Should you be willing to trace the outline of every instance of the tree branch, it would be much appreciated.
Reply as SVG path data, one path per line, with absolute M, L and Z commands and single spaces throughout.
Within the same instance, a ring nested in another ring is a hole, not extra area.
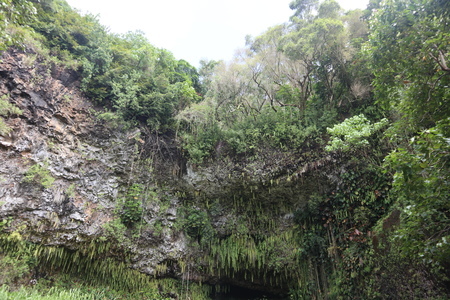
M 438 53 L 438 57 L 434 56 L 431 52 L 429 53 L 432 58 L 437 62 L 443 71 L 450 72 L 450 68 L 448 67 L 446 63 L 445 56 L 442 50 L 439 50 Z

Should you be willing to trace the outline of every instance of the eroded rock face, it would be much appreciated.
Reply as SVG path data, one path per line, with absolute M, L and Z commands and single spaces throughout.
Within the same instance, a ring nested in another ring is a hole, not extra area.
M 11 228 L 17 228 L 21 224 L 27 226 L 27 234 L 32 241 L 49 245 L 61 245 L 76 250 L 78 243 L 92 239 L 96 239 L 104 234 L 104 225 L 113 219 L 118 200 L 132 181 L 137 180 L 151 186 L 154 179 L 151 174 L 136 174 L 139 155 L 136 150 L 138 132 L 113 131 L 95 121 L 94 108 L 81 94 L 78 88 L 78 77 L 76 72 L 52 66 L 49 73 L 47 67 L 35 60 L 31 65 L 25 53 L 18 51 L 11 51 L 3 54 L 0 66 L 0 95 L 8 95 L 8 99 L 22 110 L 23 114 L 19 116 L 11 116 L 5 121 L 12 130 L 9 134 L 0 138 L 0 218 L 4 219 L 10 217 L 14 220 Z M 163 231 L 164 236 L 155 241 L 151 234 L 146 238 L 144 233 L 140 239 L 141 243 L 132 247 L 135 262 L 134 267 L 153 275 L 155 266 L 167 259 L 168 252 L 172 258 L 179 258 L 184 252 L 185 244 L 183 234 L 173 235 L 172 230 Z M 40 184 L 39 174 L 30 183 L 25 180 L 30 168 L 36 164 L 49 171 L 48 175 L 54 178 L 53 184 L 47 188 Z M 170 224 L 176 216 L 176 198 L 168 214 L 157 217 Z M 151 208 L 146 216 L 148 222 L 153 222 Z
M 245 226 L 245 218 L 257 218 L 252 207 L 255 203 L 259 212 L 267 211 L 266 219 L 281 232 L 294 226 L 293 212 L 302 207 L 311 194 L 322 192 L 326 185 L 326 176 L 313 176 L 306 180 L 302 175 L 328 163 L 332 158 L 325 158 L 312 164 L 305 162 L 301 155 L 282 153 L 275 150 L 258 159 L 234 161 L 217 153 L 214 161 L 201 167 L 188 164 L 182 156 L 174 138 L 153 136 L 144 128 L 127 131 L 109 128 L 95 118 L 95 107 L 78 91 L 79 79 L 76 72 L 30 60 L 24 52 L 10 51 L 3 54 L 0 64 L 0 95 L 8 95 L 8 99 L 22 110 L 24 114 L 7 117 L 6 122 L 12 130 L 8 135 L 0 137 L 0 219 L 12 218 L 11 231 L 26 224 L 27 237 L 34 242 L 77 250 L 80 244 L 107 237 L 114 240 L 122 250 L 130 254 L 130 266 L 149 275 L 169 276 L 212 283 L 227 283 L 260 290 L 281 293 L 284 286 L 269 286 L 260 278 L 249 278 L 209 272 L 201 265 L 205 252 L 181 228 L 179 208 L 183 206 L 194 210 L 207 209 L 211 226 L 219 239 L 240 231 L 235 227 Z M 144 185 L 148 197 L 145 201 L 142 217 L 144 225 L 137 233 L 130 230 L 122 231 L 114 237 L 104 228 L 117 218 L 120 200 L 133 182 Z M 246 234 L 262 238 L 268 233 L 256 228 L 243 228 Z M 28 180 L 30 168 L 36 165 L 42 170 L 47 170 L 47 174 L 39 174 Z M 48 188 L 42 185 L 43 176 L 54 177 L 54 181 Z M 189 274 L 183 273 L 180 261 L 191 266 Z

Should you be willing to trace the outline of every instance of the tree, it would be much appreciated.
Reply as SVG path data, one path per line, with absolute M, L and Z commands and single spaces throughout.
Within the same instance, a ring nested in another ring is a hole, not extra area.
M 448 88 L 450 81 L 449 55 L 450 51 L 450 28 L 449 17 L 450 11 L 448 2 L 437 0 L 430 1 L 420 0 L 400 1 L 390 0 L 384 2 L 374 16 L 370 24 L 371 32 L 367 49 L 371 58 L 371 66 L 375 76 L 374 84 L 377 100 L 387 109 L 395 108 L 402 116 L 402 128 L 408 128 L 412 132 L 433 126 L 435 122 L 444 118 L 450 114 L 450 107 L 448 103 L 450 92 Z
M 310 17 L 311 17 L 311 13 L 317 8 L 319 1 L 320 0 L 293 0 L 289 5 L 290 9 L 295 10 L 295 12 L 293 16 L 302 19 L 306 19 Z
M 449 155 L 450 121 L 449 92 L 450 76 L 449 62 L 450 44 L 450 6 L 448 1 L 430 0 L 389 0 L 382 2 L 373 1 L 379 4 L 379 9 L 372 14 L 370 24 L 371 31 L 366 48 L 375 77 L 374 82 L 376 99 L 387 111 L 394 124 L 389 130 L 391 139 L 398 147 L 385 158 L 385 167 L 393 176 L 392 191 L 390 195 L 401 212 L 400 224 L 392 236 L 399 253 L 402 257 L 422 266 L 436 278 L 448 282 L 449 257 L 450 249 L 448 240 L 450 236 L 449 177 L 450 172 Z
M 345 62 L 346 37 L 343 22 L 339 19 L 321 18 L 319 14 L 317 18 L 307 23 L 295 23 L 292 25 L 293 29 L 286 37 L 289 41 L 283 49 L 291 59 L 300 61 L 304 67 L 305 71 L 304 76 L 304 86 L 314 84 L 318 81 L 324 90 L 323 97 L 326 97 L 330 103 L 336 100 L 335 90 L 334 89 L 338 73 Z M 335 7 L 339 8 L 336 4 L 330 5 L 332 1 L 328 1 L 320 6 L 319 11 L 322 7 L 323 15 L 337 15 L 327 9 Z M 304 93 L 301 107 L 304 107 L 309 95 Z M 326 4 L 328 7 L 323 8 Z
M 251 78 L 256 87 L 261 91 L 262 97 L 265 101 L 261 103 L 256 111 L 261 111 L 262 107 L 266 102 L 269 103 L 273 110 L 276 111 L 276 106 L 285 105 L 277 96 L 278 91 L 289 81 L 289 76 L 291 73 L 287 70 L 291 67 L 291 62 L 287 61 L 287 58 L 280 50 L 283 44 L 282 36 L 286 33 L 286 25 L 279 25 L 269 28 L 266 32 L 255 39 L 248 42 L 249 50 L 249 54 L 246 63 L 251 73 Z
M 450 205 L 449 201 L 450 195 L 450 143 L 450 118 L 436 122 L 436 126 L 421 132 L 409 142 L 409 149 L 401 148 L 394 150 L 385 160 L 387 169 L 394 173 L 393 190 L 390 196 L 398 200 L 398 205 L 402 210 L 402 219 L 401 224 L 393 237 L 398 243 L 401 255 L 426 266 L 441 280 L 448 281 L 450 274 L 449 270 L 450 262 Z
M 208 92 L 210 88 L 213 78 L 216 66 L 220 64 L 221 63 L 220 61 L 208 60 L 200 60 L 200 67 L 198 71 L 200 84 L 201 88 L 200 92 L 202 96 L 205 96 Z
M 182 59 L 177 61 L 177 65 L 175 69 L 176 77 L 176 82 L 185 82 L 190 84 L 194 88 L 197 93 L 201 93 L 202 89 L 200 81 L 200 76 L 196 68 L 188 63 L 188 62 Z
M 215 77 L 210 86 L 210 91 L 208 94 L 208 98 L 214 106 L 215 114 L 217 120 L 230 124 L 236 121 L 240 114 L 249 115 L 251 109 L 248 105 L 249 102 L 253 102 L 249 99 L 254 99 L 252 92 L 253 88 L 249 74 L 248 69 L 237 61 L 227 63 L 223 62 L 217 65 L 214 72 Z
M 31 1 L 25 0 L 0 0 L 0 51 L 3 50 L 12 45 L 16 45 L 21 43 L 22 38 L 20 34 L 13 34 L 9 29 L 13 26 L 22 26 L 26 27 L 34 18 L 36 13 L 36 9 Z

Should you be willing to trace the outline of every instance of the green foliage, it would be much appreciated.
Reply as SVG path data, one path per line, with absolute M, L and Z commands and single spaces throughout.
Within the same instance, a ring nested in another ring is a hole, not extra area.
M 279 217 L 280 203 L 272 204 L 272 210 L 266 210 L 268 204 L 257 197 L 244 194 L 248 190 L 253 190 L 248 187 L 242 190 L 243 194 L 230 199 L 219 198 L 210 204 L 210 200 L 197 197 L 195 206 L 187 202 L 179 215 L 183 216 L 183 227 L 187 235 L 191 236 L 191 246 L 200 248 L 202 255 L 194 258 L 196 267 L 203 272 L 221 277 L 242 278 L 249 282 L 263 282 L 268 285 L 279 287 L 297 283 L 301 278 L 300 271 L 298 267 L 298 246 L 295 231 L 285 228 L 281 229 L 279 225 L 275 220 Z M 220 216 L 226 216 L 226 222 L 217 228 L 212 226 L 211 220 L 216 220 Z
M 77 244 L 78 250 L 68 250 L 62 247 L 52 247 L 33 244 L 25 240 L 21 232 L 26 234 L 26 228 L 22 227 L 11 233 L 0 232 L 0 248 L 2 255 L 0 262 L 1 273 L 0 281 L 5 284 L 0 289 L 0 299 L 4 294 L 6 299 L 46 299 L 129 299 L 168 300 L 158 289 L 166 291 L 174 287 L 173 281 L 167 282 L 163 280 L 156 281 L 137 271 L 130 269 L 127 264 L 120 260 L 127 259 L 118 253 L 118 249 L 115 245 L 94 240 L 90 242 Z M 35 278 L 36 286 L 29 286 L 32 270 L 36 274 L 46 274 L 46 278 L 39 277 Z M 28 287 L 18 289 L 16 288 L 24 285 Z M 3 225 L 9 225 L 10 221 Z
M 74 198 L 75 196 L 76 186 L 73 182 L 71 185 L 69 185 L 65 191 L 65 194 L 70 198 Z
M 409 132 L 424 129 L 431 126 L 437 121 L 448 116 L 450 112 L 447 103 L 450 96 L 448 86 L 450 80 L 448 62 L 450 34 L 448 20 L 450 13 L 450 9 L 446 1 L 432 0 L 411 0 L 407 1 L 389 0 L 381 3 L 380 7 L 372 17 L 370 39 L 366 46 L 370 61 L 375 77 L 374 83 L 377 100 L 387 109 L 394 109 L 404 116 L 398 123 L 399 129 L 409 127 Z
M 25 228 L 23 227 L 19 228 L 19 229 L 8 234 L 4 234 L 0 231 L 0 249 L 2 253 L 0 256 L 0 285 L 10 285 L 23 283 L 23 277 L 27 276 L 38 263 L 33 254 L 34 249 L 32 245 L 25 241 L 21 232 Z M 7 219 L 2 221 L 0 229 L 4 226 L 8 226 L 10 222 Z
M 110 108 L 126 121 L 137 121 L 148 124 L 153 130 L 165 130 L 171 125 L 176 112 L 184 108 L 191 103 L 196 102 L 200 99 L 197 93 L 200 89 L 199 77 L 196 69 L 183 60 L 177 61 L 169 51 L 156 48 L 150 44 L 141 32 L 131 32 L 122 35 L 110 34 L 104 26 L 100 25 L 97 18 L 91 15 L 82 16 L 68 6 L 65 1 L 41 1 L 36 4 L 37 11 L 36 18 L 31 24 L 32 28 L 43 36 L 44 43 L 50 48 L 53 55 L 65 61 L 75 57 L 81 63 L 82 87 L 86 94 L 98 103 Z
M 450 133 L 448 129 L 450 124 L 450 118 L 437 122 L 437 126 L 421 132 L 418 136 L 412 139 L 409 144 L 410 150 L 404 149 L 398 149 L 390 154 L 386 159 L 386 166 L 394 172 L 393 191 L 392 197 L 396 199 L 402 208 L 402 223 L 395 236 L 399 243 L 402 254 L 410 259 L 417 260 L 431 267 L 437 274 L 442 273 L 449 278 L 448 268 L 450 249 L 450 208 L 448 200 L 450 196 L 450 162 L 449 158 L 450 146 Z
M 195 101 L 193 102 L 198 102 L 201 96 L 196 94 L 202 92 L 202 87 L 200 81 L 200 75 L 196 68 L 191 65 L 186 61 L 181 59 L 177 61 L 175 69 L 175 74 L 174 76 L 175 82 L 178 82 L 187 84 L 187 87 L 191 87 L 195 91 L 196 95 L 190 95 Z
M 106 299 L 117 299 L 167 299 L 158 293 L 157 285 L 146 276 L 131 270 L 123 264 L 104 256 L 111 249 L 109 244 L 94 242 L 82 245 L 78 251 L 70 251 L 63 248 L 34 245 L 26 241 L 18 231 L 9 234 L 1 232 L 0 237 L 0 248 L 3 254 L 0 263 L 2 270 L 1 281 L 6 284 L 0 288 L 0 296 L 7 295 L 9 299 L 42 299 Z M 28 285 L 30 280 L 32 271 L 43 274 L 47 274 L 46 279 L 39 277 L 34 280 L 37 284 L 32 287 Z M 27 288 L 22 287 L 27 284 Z
M 390 178 L 383 173 L 381 168 L 363 163 L 355 163 L 347 165 L 340 175 L 340 181 L 331 193 L 324 195 L 317 194 L 311 196 L 307 204 L 295 212 L 295 220 L 299 227 L 299 254 L 302 261 L 308 261 L 315 273 L 303 275 L 309 286 L 307 295 L 321 298 L 325 296 L 319 294 L 318 290 L 327 290 L 336 297 L 359 299 L 356 295 L 364 295 L 364 292 L 357 290 L 363 282 L 369 280 L 363 272 L 365 265 L 365 254 L 369 246 L 372 227 L 386 214 L 393 201 L 388 197 L 390 186 Z
M 300 18 L 292 18 L 291 29 L 282 38 L 283 42 L 282 49 L 292 65 L 298 65 L 295 69 L 301 72 L 294 77 L 297 81 L 290 84 L 299 87 L 300 94 L 298 107 L 303 110 L 309 105 L 308 100 L 315 95 L 319 97 L 314 99 L 322 102 L 327 110 L 335 106 L 340 107 L 350 105 L 347 100 L 351 97 L 349 85 L 357 81 L 348 74 L 354 70 L 346 59 L 353 56 L 354 50 L 349 43 L 353 37 L 345 30 L 344 19 L 341 15 L 339 5 L 334 1 L 325 1 L 320 4 L 318 8 L 319 13 L 315 16 L 311 15 L 308 8 Z M 298 1 L 300 11 L 311 5 L 315 6 L 318 1 Z
M 372 14 L 370 39 L 366 46 L 375 77 L 374 83 L 377 101 L 392 112 L 395 122 L 389 130 L 391 141 L 399 146 L 385 158 L 385 169 L 393 174 L 393 187 L 391 196 L 396 202 L 401 212 L 400 226 L 390 235 L 397 250 L 391 255 L 397 255 L 412 264 L 421 265 L 428 278 L 438 278 L 442 282 L 448 281 L 449 247 L 447 242 L 449 229 L 448 182 L 449 166 L 448 162 L 449 112 L 448 107 L 450 71 L 447 66 L 449 50 L 449 20 L 450 7 L 446 1 L 424 1 L 420 0 L 400 1 L 391 0 L 378 3 L 379 8 Z M 430 281 L 437 285 L 435 279 Z
M 41 165 L 42 164 L 37 163 L 30 167 L 26 173 L 23 179 L 24 182 L 28 182 L 37 184 L 45 188 L 50 188 L 55 180 L 55 179 L 51 174 L 48 168 L 48 162 L 46 162 Z
M 35 18 L 36 10 L 32 2 L 27 0 L 0 0 L 0 51 L 6 50 L 8 46 L 23 46 L 23 37 L 20 33 L 14 32 L 16 27 L 21 26 L 26 26 Z
M 75 286 L 69 288 L 56 286 L 43 289 L 44 288 L 38 288 L 22 287 L 17 290 L 10 289 L 5 285 L 0 288 L 0 299 L 17 300 L 29 299 L 38 300 L 93 300 L 114 299 L 133 300 L 131 299 L 154 300 L 166 300 L 170 299 L 159 295 L 156 289 L 131 293 L 113 290 L 107 287 L 92 287 L 88 285 L 72 284 Z
M 137 125 L 135 121 L 129 120 L 130 121 L 125 121 L 123 116 L 117 112 L 114 112 L 107 109 L 105 109 L 105 110 L 101 112 L 95 113 L 96 119 L 97 121 L 105 126 L 110 129 L 115 130 L 120 130 L 120 129 L 124 130 L 135 127 Z
M 262 111 L 256 120 L 249 117 L 233 125 L 225 134 L 225 139 L 237 153 L 252 153 L 262 145 L 266 145 L 284 150 L 296 149 L 309 146 L 319 133 L 315 126 L 304 126 L 299 120 L 300 116 L 298 110 L 287 107 L 276 111 L 276 112 L 268 108 Z
M 8 101 L 9 95 L 4 95 L 0 97 L 0 135 L 4 135 L 8 134 L 11 130 L 11 128 L 7 126 L 7 125 L 2 117 L 8 117 L 11 115 L 21 115 L 22 111 L 16 106 Z
M 0 97 L 0 115 L 3 116 L 17 115 L 21 115 L 23 113 L 22 112 L 18 107 L 13 104 L 8 102 L 7 100 L 9 97 L 9 95 L 4 95 Z
M 26 274 L 30 272 L 30 267 L 25 261 L 19 260 L 15 257 L 12 257 L 8 255 L 0 256 L 0 270 L 2 275 L 0 277 L 0 285 L 4 285 L 4 284 L 8 285 L 13 283 L 19 279 Z
M 209 256 L 207 260 L 209 271 L 227 276 L 242 276 L 251 282 L 258 279 L 270 285 L 282 285 L 285 283 L 294 282 L 302 277 L 298 268 L 297 245 L 291 231 L 282 233 L 268 235 L 259 239 L 249 234 L 232 234 L 231 236 L 221 239 L 213 239 L 209 246 Z
M 222 144 L 226 145 L 227 151 L 223 154 L 245 154 L 250 155 L 254 154 L 263 147 L 271 147 L 277 149 L 281 149 L 285 151 L 294 150 L 304 147 L 309 147 L 315 144 L 320 133 L 315 125 L 306 126 L 299 120 L 300 114 L 297 110 L 290 107 L 285 107 L 275 111 L 268 107 L 262 109 L 257 119 L 251 116 L 243 117 L 237 122 L 221 126 L 222 122 L 218 122 L 212 118 L 208 116 L 209 111 L 202 112 L 204 115 L 193 118 L 194 112 L 187 110 L 183 113 L 182 117 L 185 124 L 183 137 L 183 146 L 188 152 L 190 161 L 196 164 L 202 163 L 204 159 L 211 156 L 214 151 L 222 151 L 217 149 L 218 145 Z M 185 116 L 189 114 L 191 119 L 187 120 Z M 199 110 L 195 113 L 200 114 Z
M 197 128 L 195 130 L 194 134 L 185 133 L 182 137 L 183 138 L 184 148 L 188 152 L 190 160 L 193 164 L 198 164 L 202 163 L 205 158 L 209 156 L 212 152 L 217 143 L 221 140 L 223 135 L 223 131 L 219 127 L 219 123 L 213 123 L 208 126 L 202 124 Z
M 84 78 L 86 92 L 101 103 L 106 105 L 110 104 L 118 114 L 126 120 L 135 120 L 144 122 L 155 130 L 164 129 L 171 124 L 173 115 L 191 103 L 197 101 L 198 97 L 193 85 L 199 82 L 193 68 L 188 66 L 186 62 L 177 62 L 170 52 L 153 47 L 140 32 L 124 34 L 123 36 L 103 37 L 105 62 L 98 66 L 98 60 L 86 61 L 85 74 Z
M 86 300 L 96 300 L 105 299 L 108 293 L 99 289 L 92 291 L 85 291 L 77 288 L 68 290 L 54 287 L 45 292 L 34 289 L 22 287 L 21 289 L 17 290 L 11 290 L 5 285 L 0 288 L 0 297 L 3 299 L 15 300 L 24 299 L 51 300 L 77 300 L 81 299 Z M 116 299 L 114 298 L 108 298 L 109 299 Z
M 334 125 L 333 128 L 327 128 L 327 132 L 333 137 L 325 148 L 328 151 L 334 151 L 339 150 L 344 151 L 354 151 L 369 146 L 369 142 L 367 138 L 369 137 L 377 131 L 386 126 L 388 122 L 386 118 L 380 121 L 372 124 L 363 114 L 354 116 L 343 121 L 342 123 Z
M 102 225 L 103 231 L 103 236 L 98 239 L 103 242 L 110 241 L 114 241 L 118 243 L 120 245 L 126 245 L 130 244 L 130 242 L 127 238 L 126 234 L 127 228 L 124 224 L 121 219 L 116 218 Z
M 317 9 L 319 2 L 318 0 L 293 0 L 289 5 L 290 9 L 295 10 L 294 17 L 302 18 L 305 19 L 311 17 L 311 13 L 316 9 Z
M 221 62 L 218 61 L 200 60 L 200 67 L 198 71 L 199 80 L 201 84 L 200 87 L 201 87 L 199 93 L 203 96 L 205 96 L 209 90 L 211 86 L 213 79 L 215 67 Z
M 128 190 L 125 199 L 123 200 L 122 207 L 120 214 L 120 218 L 123 224 L 130 227 L 137 223 L 141 220 L 143 211 L 142 204 L 143 190 L 143 186 L 139 184 L 133 184 Z
M 3 118 L 0 118 L 0 135 L 4 135 L 8 134 L 11 130 L 11 128 L 7 126 L 8 125 L 4 122 Z
M 196 240 L 200 243 L 203 242 L 208 242 L 211 238 L 213 234 L 213 229 L 210 222 L 209 217 L 207 213 L 201 210 L 192 208 L 185 208 L 183 211 L 184 218 L 183 219 L 183 228 L 188 235 Z

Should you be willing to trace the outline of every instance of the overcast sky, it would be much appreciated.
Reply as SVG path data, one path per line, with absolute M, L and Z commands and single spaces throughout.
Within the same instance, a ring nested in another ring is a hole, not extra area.
M 219 60 L 231 60 L 236 49 L 241 48 L 245 45 L 245 35 L 256 36 L 264 32 L 268 27 L 286 22 L 293 13 L 289 8 L 289 4 L 292 0 L 170 0 L 128 0 L 124 1 L 110 0 L 65 0 L 73 7 L 84 13 L 88 12 L 99 16 L 100 23 L 108 27 L 111 32 L 118 33 L 139 30 L 143 31 L 151 44 L 159 48 L 165 48 L 174 54 L 177 59 L 184 59 L 198 68 L 200 59 Z M 365 8 L 369 0 L 337 0 L 344 9 Z

